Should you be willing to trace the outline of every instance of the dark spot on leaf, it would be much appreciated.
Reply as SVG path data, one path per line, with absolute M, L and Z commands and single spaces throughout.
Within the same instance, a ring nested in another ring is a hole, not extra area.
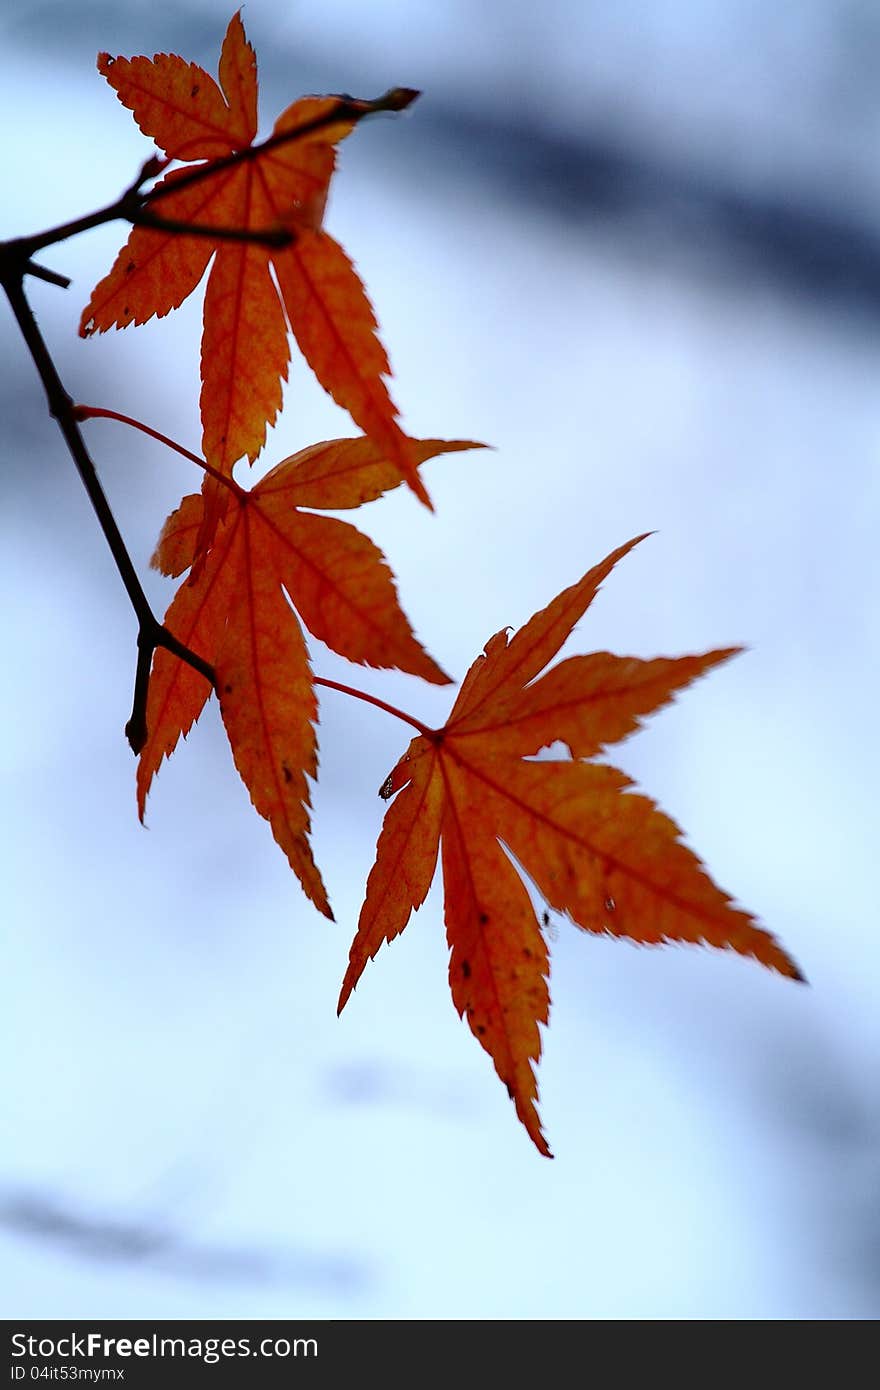
M 526 959 L 531 960 L 533 955 L 532 951 L 528 948 L 523 948 L 524 955 Z
M 125 274 L 131 274 L 136 268 L 136 264 L 133 260 L 129 260 L 125 268 Z
M 609 896 L 605 900 L 604 906 L 606 911 L 613 912 L 617 906 L 613 897 Z
M 481 1024 L 476 1026 L 477 1035 L 481 1036 L 485 1035 L 486 1031 L 486 1026 Z
M 194 83 L 191 89 L 191 98 L 195 98 L 200 90 L 200 84 Z
M 286 763 L 282 763 L 282 772 L 285 783 L 288 784 L 292 781 L 292 774 Z
M 462 973 L 465 979 L 469 979 L 471 975 L 471 968 L 468 960 L 462 960 L 461 967 Z
M 224 686 L 224 693 L 228 694 L 232 694 L 234 688 L 232 684 L 227 682 Z
M 482 911 L 479 915 L 479 921 L 481 925 L 486 925 L 489 920 L 489 915 Z

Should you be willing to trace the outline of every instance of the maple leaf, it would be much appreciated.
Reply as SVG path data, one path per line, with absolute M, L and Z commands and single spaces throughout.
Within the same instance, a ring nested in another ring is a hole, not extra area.
M 235 232 L 292 231 L 294 241 L 282 248 L 136 225 L 108 274 L 95 288 L 80 321 L 81 335 L 141 323 L 178 307 L 199 284 L 213 256 L 205 297 L 201 361 L 202 450 L 209 464 L 227 477 L 242 455 L 253 463 L 279 410 L 288 367 L 288 325 L 320 383 L 395 465 L 422 501 L 430 505 L 408 437 L 401 429 L 385 382 L 390 367 L 364 287 L 345 252 L 320 226 L 336 155 L 333 146 L 353 129 L 354 119 L 341 119 L 282 143 L 276 141 L 330 113 L 339 99 L 307 97 L 293 103 L 277 120 L 266 148 L 187 185 L 192 168 L 171 170 L 157 186 L 161 196 L 146 205 L 167 221 Z M 255 56 L 238 13 L 231 20 L 222 45 L 218 83 L 198 65 L 168 54 L 128 59 L 99 55 L 98 67 L 141 128 L 171 160 L 221 161 L 252 147 L 257 133 L 257 81 Z M 223 509 L 220 492 L 207 484 L 213 524 L 201 534 L 206 548 Z M 369 110 L 372 105 L 346 99 L 347 109 Z M 401 91 L 399 107 L 416 94 Z
M 416 640 L 398 601 L 393 577 L 380 550 L 350 523 L 304 510 L 351 509 L 401 484 L 401 475 L 370 439 L 356 437 L 313 446 L 279 463 L 250 492 L 229 483 L 230 505 L 195 581 L 183 583 L 165 615 L 165 626 L 215 670 L 221 712 L 237 767 L 258 812 L 265 817 L 309 897 L 326 916 L 333 916 L 308 842 L 310 797 L 307 779 L 317 773 L 317 705 L 304 637 L 293 608 L 312 634 L 349 660 L 374 667 L 396 668 L 440 685 L 450 680 Z M 153 775 L 197 719 L 212 691 L 206 678 L 161 647 L 154 654 L 147 701 L 148 737 L 138 760 L 137 789 L 141 820 Z M 179 575 L 194 562 L 204 514 L 203 496 L 188 495 L 165 523 L 152 563 L 168 575 Z M 482 447 L 468 441 L 412 440 L 412 450 L 419 463 L 439 454 Z
M 711 881 L 695 854 L 682 844 L 678 827 L 613 767 L 590 761 L 607 745 L 623 738 L 691 681 L 736 653 L 735 647 L 676 659 L 643 660 L 602 653 L 566 659 L 541 676 L 617 561 L 645 537 L 639 537 L 615 551 L 531 619 L 509 642 L 506 629 L 492 637 L 467 674 L 446 726 L 415 737 L 379 792 L 386 799 L 396 796 L 385 817 L 338 1005 L 341 1013 L 369 958 L 401 932 L 428 894 L 441 848 L 450 982 L 454 1004 L 491 1058 L 539 1152 L 551 1155 L 539 1123 L 534 1065 L 542 1052 L 539 1025 L 548 1023 L 548 949 L 518 865 L 529 875 L 548 904 L 588 931 L 623 936 L 639 943 L 690 942 L 732 949 L 796 980 L 803 977 L 778 943 Z M 572 760 L 535 760 L 538 751 L 557 740 L 566 744 Z

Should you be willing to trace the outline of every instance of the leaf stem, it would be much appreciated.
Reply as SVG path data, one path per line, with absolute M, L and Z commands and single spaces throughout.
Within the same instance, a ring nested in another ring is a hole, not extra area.
M 419 733 L 433 741 L 437 735 L 437 731 L 429 728 L 416 718 L 377 697 L 350 686 L 330 679 L 313 676 L 313 684 L 319 685 L 336 690 L 351 697 L 361 700 L 377 707 L 415 728 Z
M 171 449 L 199 467 L 218 482 L 230 489 L 238 496 L 245 493 L 232 477 L 223 474 L 199 456 L 160 432 L 140 421 L 125 414 L 110 409 L 77 404 L 72 407 L 75 418 L 79 421 L 91 419 L 106 419 L 113 420 L 140 431 Z

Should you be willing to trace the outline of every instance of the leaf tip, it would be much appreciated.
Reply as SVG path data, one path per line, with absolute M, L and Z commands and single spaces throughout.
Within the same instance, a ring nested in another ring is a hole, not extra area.
M 770 936 L 773 948 L 774 948 L 770 956 L 766 959 L 756 953 L 756 958 L 760 964 L 766 965 L 772 970 L 795 983 L 809 987 L 809 981 L 795 960 L 784 950 L 775 937 Z
M 406 477 L 410 487 L 420 502 L 433 514 L 435 513 L 435 507 L 427 490 L 417 474 L 413 473 L 412 477 Z
M 518 1115 L 526 1130 L 541 1155 L 552 1160 L 554 1156 L 544 1135 L 539 1118 L 534 1110 L 528 1120 L 523 1115 L 517 1106 Z M 517 1097 L 511 1097 L 515 1101 Z
M 398 112 L 405 110 L 415 102 L 422 94 L 420 90 L 403 87 L 397 87 L 389 90 L 384 100 L 386 110 Z
M 420 663 L 420 671 L 411 673 L 420 675 L 425 681 L 438 686 L 444 686 L 456 683 L 432 658 L 426 655 L 426 660 Z
M 365 963 L 363 959 L 357 965 L 354 958 L 350 955 L 348 966 L 341 986 L 336 1009 L 337 1017 L 339 1017 L 357 986 Z

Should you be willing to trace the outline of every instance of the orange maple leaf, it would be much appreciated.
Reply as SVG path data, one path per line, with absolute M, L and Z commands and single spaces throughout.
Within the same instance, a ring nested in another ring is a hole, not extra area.
M 265 817 L 309 897 L 326 916 L 333 916 L 308 842 L 310 797 L 307 779 L 317 776 L 317 705 L 304 637 L 293 607 L 312 634 L 352 662 L 409 672 L 439 685 L 450 680 L 417 642 L 399 604 L 393 577 L 380 550 L 353 525 L 300 508 L 341 510 L 355 507 L 401 484 L 400 474 L 368 438 L 356 438 L 315 445 L 279 463 L 249 492 L 229 482 L 230 505 L 194 582 L 183 583 L 164 617 L 168 630 L 214 667 L 220 707 L 236 764 L 257 811 Z M 194 723 L 212 692 L 207 679 L 160 647 L 154 654 L 147 701 L 147 740 L 140 754 L 136 783 L 141 820 L 153 775 Z M 204 498 L 188 495 L 165 523 L 152 564 L 169 575 L 179 575 L 193 563 L 204 514 Z M 412 452 L 420 463 L 438 454 L 481 447 L 468 441 L 412 440 Z
M 400 792 L 386 814 L 339 1001 L 341 1012 L 367 963 L 385 942 L 397 937 L 428 894 L 441 846 L 452 999 L 491 1058 L 539 1152 L 550 1155 L 537 1112 L 536 1064 L 541 1052 L 539 1026 L 548 1022 L 548 949 L 518 867 L 522 865 L 548 904 L 588 931 L 624 936 L 639 943 L 690 942 L 730 948 L 796 980 L 803 977 L 779 944 L 710 880 L 697 857 L 681 843 L 679 828 L 613 767 L 586 760 L 637 729 L 641 718 L 667 703 L 679 689 L 739 650 L 734 648 L 674 659 L 641 660 L 602 653 L 566 659 L 541 676 L 617 561 L 644 536 L 616 550 L 530 620 L 511 640 L 504 629 L 492 637 L 467 674 L 446 726 L 415 737 L 379 792 L 386 799 Z M 556 741 L 567 744 L 572 760 L 534 760 L 539 750 Z
M 340 99 L 307 97 L 293 103 L 277 120 L 267 148 L 174 191 L 175 184 L 190 177 L 192 167 L 167 172 L 149 209 L 168 221 L 230 232 L 288 230 L 295 240 L 282 248 L 136 225 L 109 273 L 96 287 L 80 321 L 81 335 L 142 322 L 179 306 L 197 286 L 213 256 L 205 297 L 201 363 L 202 450 L 209 464 L 227 476 L 242 455 L 254 462 L 279 411 L 288 364 L 288 325 L 320 383 L 396 466 L 422 501 L 430 505 L 408 437 L 401 429 L 385 381 L 391 370 L 366 292 L 345 252 L 320 226 L 336 155 L 333 146 L 353 129 L 354 119 L 341 119 L 284 143 L 276 139 L 315 122 L 333 109 Z M 252 148 L 257 132 L 256 59 L 237 13 L 231 20 L 220 52 L 219 85 L 200 67 L 168 53 L 130 59 L 99 54 L 98 67 L 141 128 L 171 160 L 218 161 Z M 216 522 L 222 510 L 212 484 L 207 487 Z M 345 100 L 348 110 L 372 105 Z M 415 94 L 402 93 L 401 106 Z

